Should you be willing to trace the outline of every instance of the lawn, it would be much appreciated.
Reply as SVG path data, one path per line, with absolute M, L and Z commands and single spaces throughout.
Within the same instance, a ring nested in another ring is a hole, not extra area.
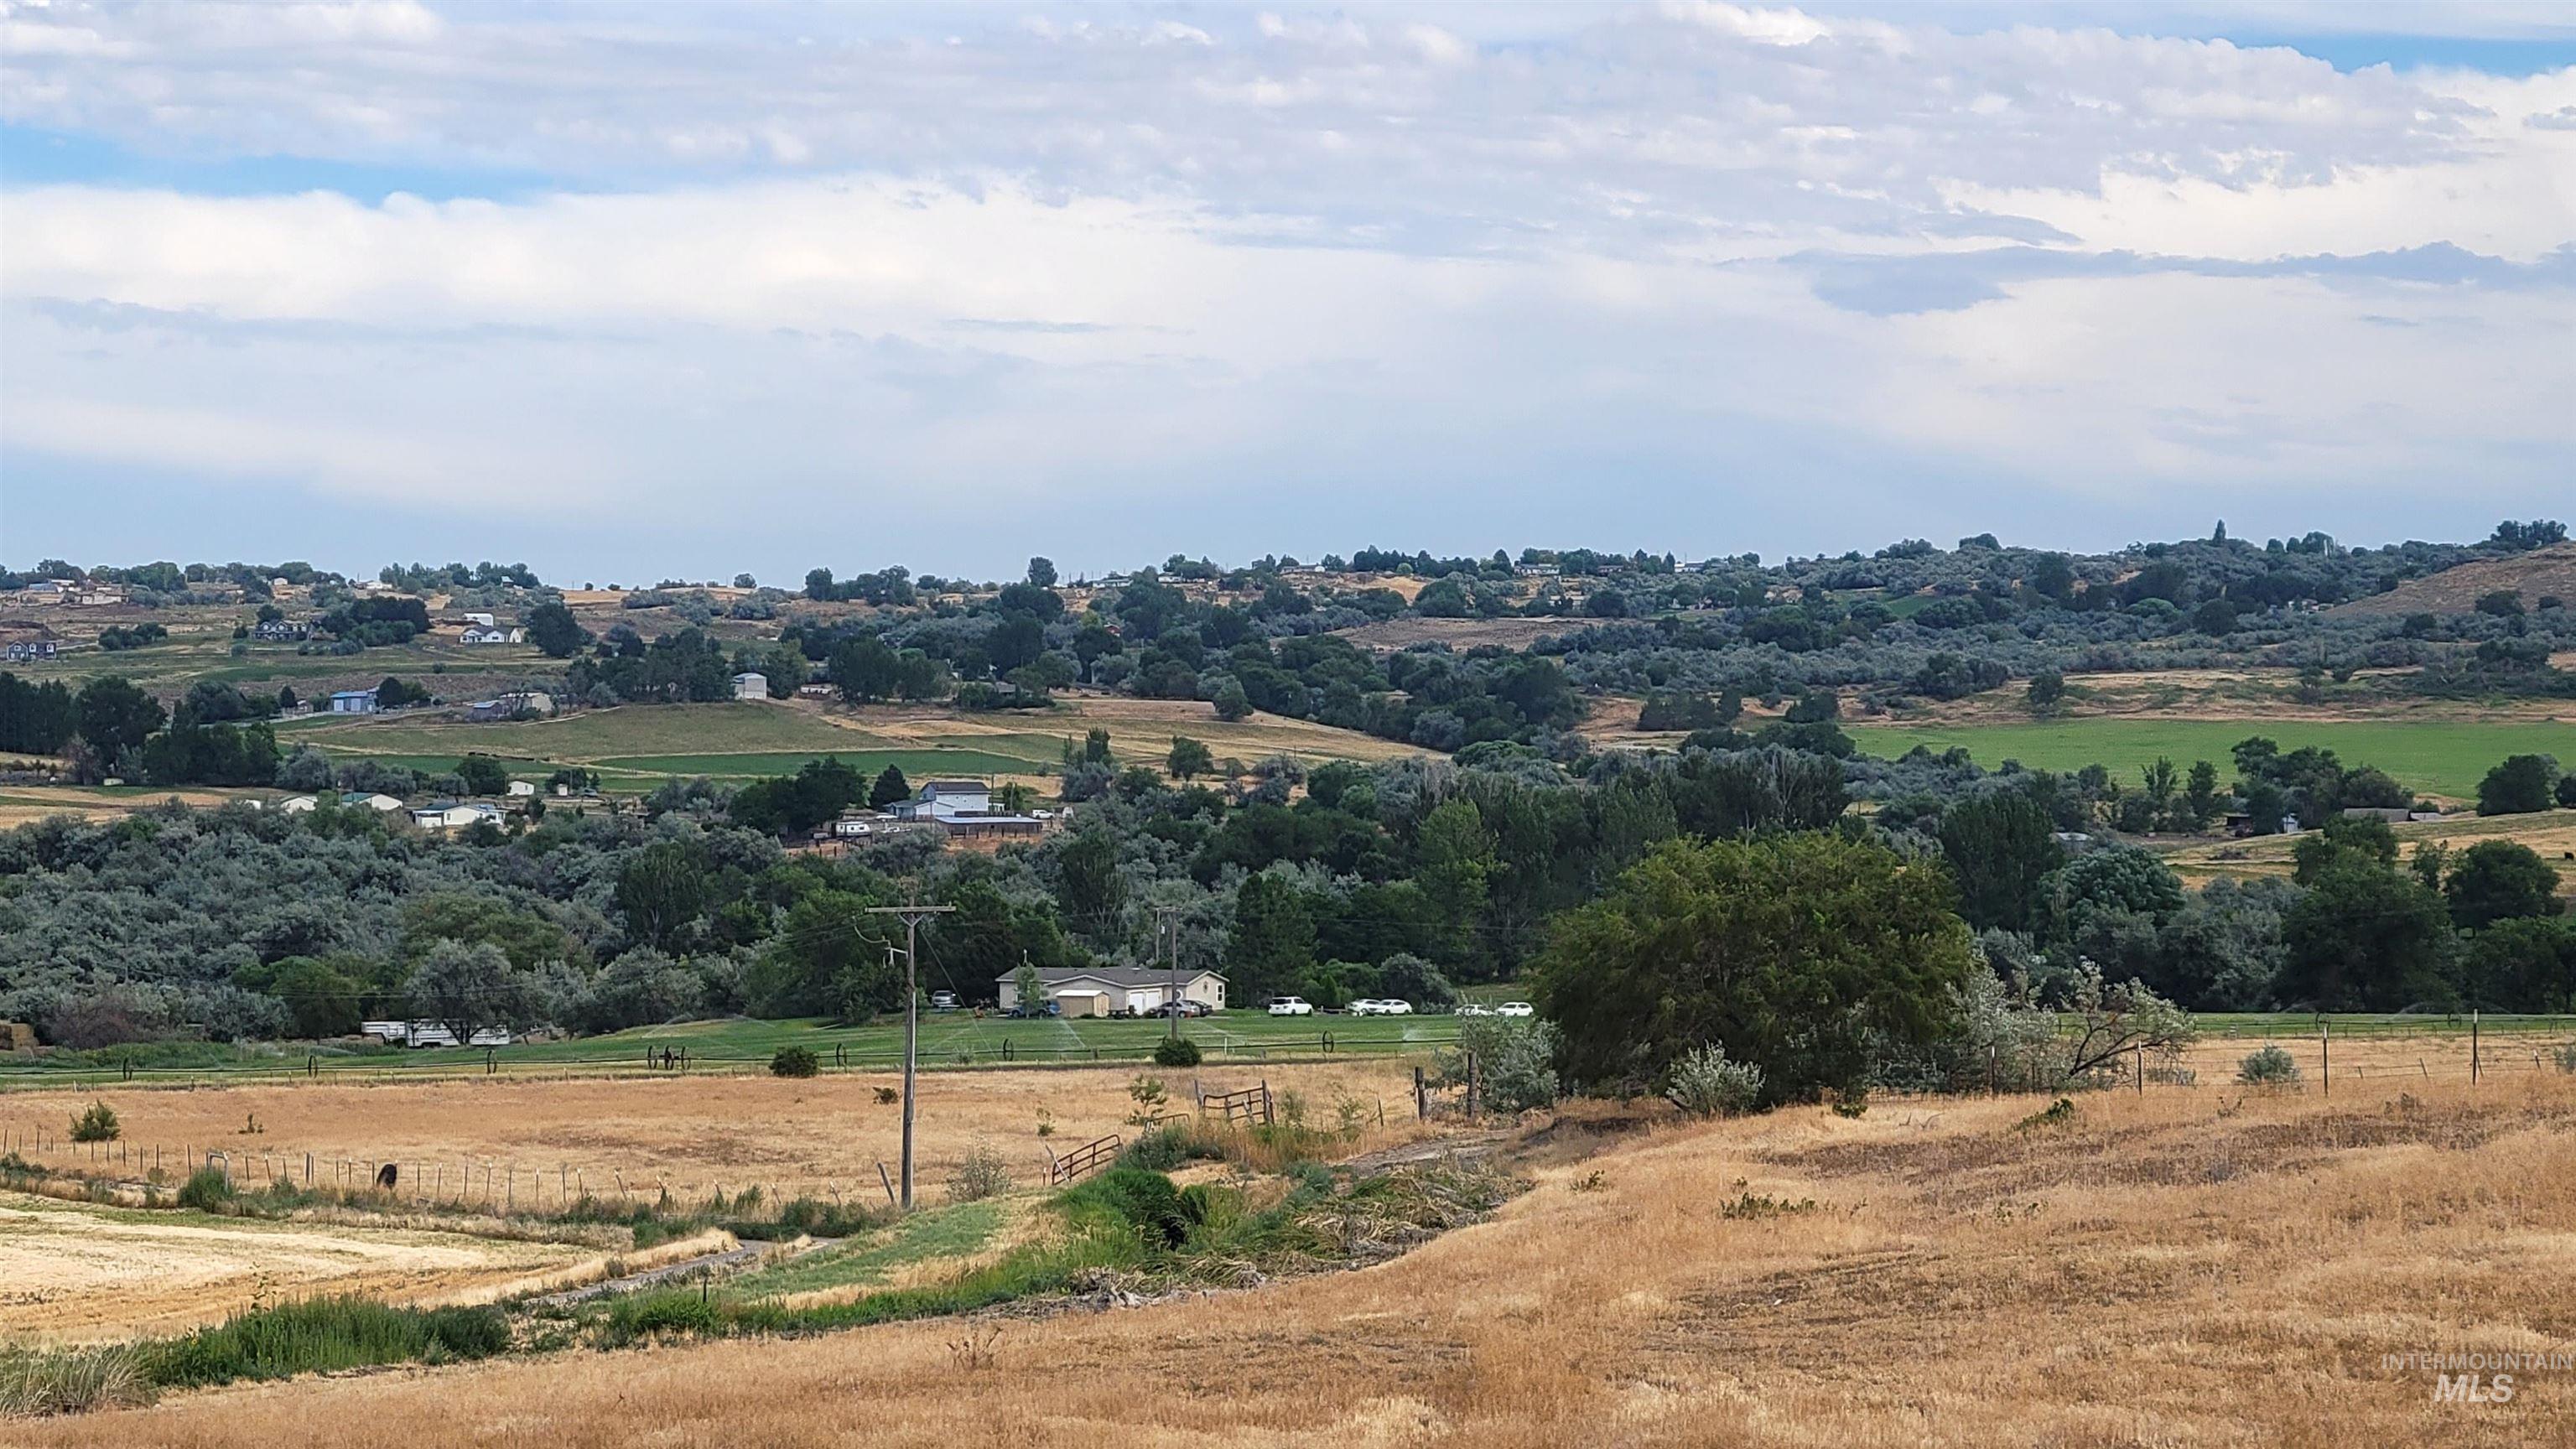
M 913 781 L 944 773 L 976 776 L 1042 773 L 1054 769 L 1053 758 L 1043 762 L 975 749 L 931 749 L 871 750 L 842 749 L 819 753 L 742 753 L 612 757 L 589 762 L 604 770 L 643 775 L 747 779 L 792 773 L 810 762 L 832 757 L 865 775 L 875 775 L 891 764 Z
M 2521 753 L 2555 754 L 2563 761 L 2576 761 L 2576 726 L 2546 721 L 2320 721 L 2170 720 L 2112 718 L 1984 725 L 1852 725 L 1848 733 L 1869 754 L 1893 759 L 1922 744 L 1937 752 L 1964 746 L 1979 764 L 1991 769 L 2010 759 L 2030 768 L 2070 771 L 2092 763 L 2105 764 L 2127 783 L 2160 756 L 2183 768 L 2203 758 L 2219 766 L 2223 780 L 2233 778 L 2232 746 L 2251 735 L 2264 735 L 2288 750 L 2311 745 L 2333 750 L 2346 765 L 2374 764 L 2412 790 L 2461 799 L 2473 798 L 2482 775 L 2505 757 Z
M 640 1068 L 650 1054 L 685 1052 L 692 1069 L 763 1068 L 783 1045 L 813 1049 L 826 1067 L 883 1069 L 901 1063 L 901 1018 L 844 1027 L 819 1018 L 772 1020 L 731 1018 L 643 1028 L 601 1036 L 521 1044 L 491 1052 L 491 1065 L 500 1072 L 565 1067 Z M 349 1051 L 344 1048 L 236 1048 L 192 1043 L 183 1054 L 160 1048 L 52 1054 L 25 1066 L 0 1064 L 0 1083 L 52 1083 L 125 1079 L 124 1061 L 132 1059 L 136 1082 L 305 1074 L 334 1075 L 483 1074 L 488 1054 L 479 1050 L 442 1049 Z M 922 1015 L 917 1058 L 926 1067 L 1142 1061 L 1165 1034 L 1165 1024 L 1154 1019 L 1020 1020 L 955 1012 Z M 1456 1039 L 1456 1019 L 1447 1016 L 1273 1018 L 1258 1010 L 1240 1010 L 1183 1024 L 1211 1063 L 1322 1056 L 1333 1055 L 1428 1053 Z M 933 979 L 924 990 L 949 988 Z

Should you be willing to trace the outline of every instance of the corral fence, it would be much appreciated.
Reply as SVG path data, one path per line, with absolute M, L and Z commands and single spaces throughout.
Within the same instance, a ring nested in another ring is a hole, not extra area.
M 1210 1093 L 1200 1088 L 1196 1094 L 1197 1107 L 1203 1117 L 1213 1109 L 1227 1127 L 1240 1125 L 1244 1127 L 1267 1126 L 1275 1120 L 1274 1101 L 1270 1087 L 1265 1079 L 1254 1086 L 1228 1092 Z
M 1114 1133 L 1074 1148 L 1061 1156 L 1048 1152 L 1047 1186 L 1054 1187 L 1070 1184 L 1113 1163 L 1122 1149 L 1122 1136 Z

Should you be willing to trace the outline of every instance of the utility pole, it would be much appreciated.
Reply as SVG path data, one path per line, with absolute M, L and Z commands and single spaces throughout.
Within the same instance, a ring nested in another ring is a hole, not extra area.
M 915 1084 L 917 1053 L 917 993 L 916 989 L 917 927 L 928 916 L 953 911 L 954 906 L 918 904 L 916 885 L 906 905 L 867 908 L 869 914 L 895 915 L 901 919 L 905 927 L 904 1048 L 901 1127 L 901 1208 L 907 1212 L 912 1206 L 914 1177 Z
M 1167 1037 L 1176 1038 L 1180 1035 L 1180 1001 L 1177 974 L 1177 930 L 1174 921 L 1178 906 L 1158 905 L 1153 908 L 1158 923 L 1157 930 L 1164 939 L 1167 958 L 1167 993 L 1164 1005 L 1167 1018 Z

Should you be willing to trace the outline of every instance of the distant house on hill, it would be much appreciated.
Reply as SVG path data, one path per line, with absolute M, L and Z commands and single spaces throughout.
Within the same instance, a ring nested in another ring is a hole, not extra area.
M 307 623 L 292 620 L 280 619 L 259 622 L 254 625 L 251 632 L 253 638 L 262 642 L 287 642 L 300 641 L 308 638 L 312 627 Z
M 734 700 L 744 702 L 763 702 L 769 698 L 768 679 L 763 673 L 749 671 L 733 675 L 731 681 Z
M 503 628 L 487 624 L 470 624 L 461 632 L 461 643 L 468 645 L 517 644 L 524 642 L 524 630 L 520 628 Z
M 380 711 L 377 691 L 373 689 L 336 691 L 329 696 L 328 712 L 338 714 L 368 714 Z
M 57 655 L 57 642 L 49 639 L 32 640 L 14 640 L 5 645 L 5 659 L 11 663 L 27 663 L 54 659 Z

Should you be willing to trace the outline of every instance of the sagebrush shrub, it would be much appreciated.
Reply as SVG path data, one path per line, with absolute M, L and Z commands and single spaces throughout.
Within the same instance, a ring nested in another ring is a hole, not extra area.
M 967 1152 L 949 1181 L 949 1195 L 952 1202 L 973 1202 L 996 1196 L 1009 1190 L 1012 1185 L 1007 1165 L 1002 1155 L 988 1144 L 979 1143 Z
M 2278 1045 L 2268 1045 L 2247 1055 L 2241 1060 L 2237 1076 L 2239 1083 L 2250 1085 L 2276 1085 L 2297 1083 L 2301 1078 L 2300 1069 L 2289 1053 Z
M 1171 1068 L 1186 1068 L 1200 1065 L 1203 1059 L 1202 1050 L 1195 1041 L 1183 1036 L 1169 1036 L 1160 1042 L 1153 1051 L 1152 1059 L 1156 1065 Z
M 789 1078 L 811 1078 L 819 1073 L 819 1060 L 815 1052 L 809 1048 L 791 1045 L 779 1048 L 769 1067 L 774 1075 Z
M 1729 1061 L 1721 1044 L 1710 1044 L 1686 1054 L 1671 1067 L 1665 1095 L 1684 1113 L 1700 1117 L 1734 1115 L 1749 1111 L 1760 1097 L 1765 1076 L 1758 1064 Z

